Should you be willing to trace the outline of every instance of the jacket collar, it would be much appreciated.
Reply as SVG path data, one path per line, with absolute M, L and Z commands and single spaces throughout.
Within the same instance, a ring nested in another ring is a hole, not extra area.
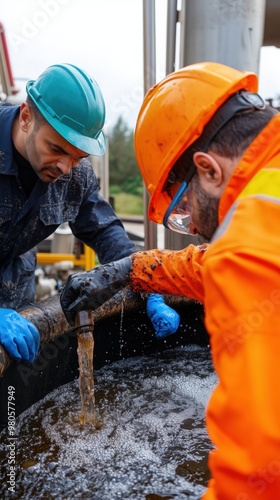
M 12 133 L 12 129 L 13 123 L 19 111 L 20 107 L 21 106 L 3 105 L 0 108 L 0 154 L 4 154 L 4 161 L 0 161 L 0 174 L 17 174 L 17 167 L 13 159 L 13 150 Z
M 275 157 L 280 154 L 280 114 L 273 117 L 270 121 L 257 137 L 246 151 L 233 173 L 219 202 L 219 225 L 224 218 L 226 214 L 244 188 L 256 173 L 265 166 L 270 166 L 273 162 Z M 277 163 L 278 169 L 280 166 L 280 162 L 278 158 Z

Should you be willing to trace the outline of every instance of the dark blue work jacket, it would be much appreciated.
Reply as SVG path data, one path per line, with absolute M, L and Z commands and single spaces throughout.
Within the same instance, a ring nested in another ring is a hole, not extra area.
M 21 187 L 18 172 L 18 167 L 13 157 L 12 130 L 12 124 L 19 110 L 19 106 L 0 106 L 0 307 L 8 307 L 19 309 L 34 301 L 34 273 L 36 266 L 36 245 L 54 232 L 61 223 L 68 222 L 74 235 L 90 247 L 96 252 L 101 263 L 110 262 L 131 254 L 137 250 L 129 239 L 121 222 L 112 209 L 109 203 L 100 196 L 98 183 L 91 164 L 89 160 L 84 159 L 67 175 L 62 176 L 55 183 L 47 184 L 38 179 L 29 197 L 26 197 Z

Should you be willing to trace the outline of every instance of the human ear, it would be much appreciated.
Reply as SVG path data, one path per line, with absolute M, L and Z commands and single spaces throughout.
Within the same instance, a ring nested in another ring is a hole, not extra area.
M 20 111 L 19 120 L 22 131 L 27 132 L 29 128 L 33 118 L 33 115 L 30 106 L 25 102 L 23 103 L 22 103 L 20 107 Z
M 222 184 L 223 178 L 223 174 L 222 169 L 220 165 L 217 161 L 214 155 L 199 151 L 196 151 L 193 156 L 193 160 L 196 167 L 201 180 L 202 185 L 205 184 L 205 185 L 210 183 L 213 187 L 218 187 Z

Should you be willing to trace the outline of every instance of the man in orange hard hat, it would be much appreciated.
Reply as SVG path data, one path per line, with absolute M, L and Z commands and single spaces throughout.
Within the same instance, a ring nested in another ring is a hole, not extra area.
M 135 149 L 140 170 L 150 195 L 149 219 L 182 233 L 200 233 L 209 241 L 210 245 L 190 246 L 180 251 L 152 250 L 135 254 L 87 273 L 92 288 L 85 290 L 81 274 L 71 277 L 62 293 L 61 303 L 69 322 L 73 321 L 74 313 L 84 308 L 97 308 L 105 291 L 108 297 L 127 284 L 134 290 L 172 294 L 186 295 L 204 303 L 206 328 L 209 332 L 213 362 L 219 382 L 211 397 L 207 411 L 207 427 L 215 448 L 210 454 L 209 463 L 212 477 L 203 498 L 209 500 L 276 500 L 280 494 L 280 400 L 278 393 L 280 346 L 280 259 L 279 255 L 280 185 L 280 116 L 276 110 L 267 106 L 257 93 L 257 76 L 252 73 L 239 71 L 218 63 L 197 63 L 169 75 L 147 93 L 139 114 L 135 132 Z M 102 280 L 106 268 L 106 284 Z

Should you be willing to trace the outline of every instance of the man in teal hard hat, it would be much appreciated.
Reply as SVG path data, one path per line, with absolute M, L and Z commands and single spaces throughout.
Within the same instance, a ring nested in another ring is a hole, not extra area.
M 100 156 L 104 154 L 106 149 L 106 143 L 104 134 L 102 130 L 105 120 L 105 105 L 101 91 L 96 81 L 76 66 L 69 64 L 57 64 L 48 68 L 40 75 L 36 81 L 29 81 L 26 88 L 28 95 L 48 123 L 59 134 L 76 148 L 86 153 L 83 156 L 90 154 Z
M 128 237 L 121 222 L 107 202 L 100 196 L 98 183 L 88 156 L 93 155 L 101 156 L 105 152 L 106 142 L 103 130 L 105 119 L 105 106 L 103 97 L 97 82 L 83 70 L 71 64 L 58 64 L 48 67 L 36 80 L 27 82 L 27 99 L 20 106 L 2 105 L 0 111 L 0 238 L 1 245 L 0 262 L 0 341 L 14 359 L 32 362 L 38 351 L 40 334 L 34 326 L 17 312 L 35 300 L 36 245 L 48 237 L 63 223 L 68 222 L 74 235 L 96 252 L 101 263 L 106 263 L 126 257 L 137 250 Z M 179 325 L 178 315 L 165 304 L 161 296 L 150 296 L 147 301 L 161 300 L 161 310 L 154 325 L 165 325 L 158 335 L 173 333 Z M 154 306 L 149 306 L 147 313 L 151 308 L 154 317 Z

